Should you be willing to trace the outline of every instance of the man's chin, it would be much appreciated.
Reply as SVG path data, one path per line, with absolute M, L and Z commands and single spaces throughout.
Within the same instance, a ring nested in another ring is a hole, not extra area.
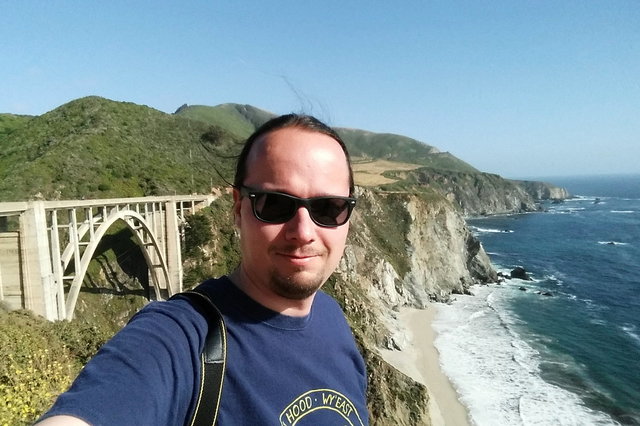
M 293 300 L 302 300 L 310 297 L 320 289 L 324 282 L 324 278 L 321 273 L 299 272 L 287 275 L 272 274 L 271 281 L 274 291 L 282 297 Z

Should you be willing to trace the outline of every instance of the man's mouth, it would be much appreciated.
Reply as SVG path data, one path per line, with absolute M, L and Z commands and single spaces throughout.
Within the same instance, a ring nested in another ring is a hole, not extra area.
M 313 258 L 319 256 L 316 254 L 305 254 L 285 253 L 280 253 L 280 255 L 288 258 L 295 259 L 308 259 Z
M 298 252 L 292 251 L 294 252 L 281 251 L 283 252 L 277 252 L 278 255 L 293 263 L 298 264 L 303 264 L 307 263 L 321 256 L 315 252 Z

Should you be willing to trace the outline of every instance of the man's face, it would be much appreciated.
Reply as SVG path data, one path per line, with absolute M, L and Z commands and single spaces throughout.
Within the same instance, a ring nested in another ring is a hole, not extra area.
M 255 218 L 249 197 L 240 197 L 237 188 L 234 192 L 234 209 L 236 226 L 240 229 L 242 258 L 241 272 L 253 287 L 261 292 L 295 300 L 304 299 L 314 294 L 336 268 L 344 249 L 349 223 L 333 228 L 320 227 L 312 221 L 306 208 L 300 207 L 293 218 L 282 224 L 264 223 Z M 337 141 L 327 135 L 293 127 L 277 130 L 260 137 L 252 148 L 247 159 L 247 175 L 243 185 L 256 190 L 278 191 L 303 198 L 331 195 L 349 196 L 349 173 L 345 155 Z

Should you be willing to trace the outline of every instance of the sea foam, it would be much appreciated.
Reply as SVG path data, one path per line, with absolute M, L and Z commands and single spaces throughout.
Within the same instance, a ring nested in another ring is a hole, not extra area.
M 540 373 L 541 354 L 524 341 L 517 331 L 521 321 L 504 308 L 506 300 L 519 292 L 506 286 L 490 285 L 472 288 L 475 296 L 460 295 L 451 305 L 440 305 L 433 326 L 438 335 L 435 344 L 440 353 L 442 368 L 459 392 L 461 400 L 467 407 L 474 423 L 478 425 L 505 425 L 562 424 L 566 425 L 603 424 L 617 424 L 606 414 L 594 411 L 585 406 L 577 395 L 543 380 Z
M 471 228 L 473 232 L 482 233 L 512 233 L 515 231 L 511 230 L 505 229 L 504 230 L 498 229 L 484 228 L 473 226 Z
M 637 331 L 637 327 L 635 325 L 631 324 L 624 324 L 621 328 L 631 339 L 636 345 L 640 347 L 640 336 Z

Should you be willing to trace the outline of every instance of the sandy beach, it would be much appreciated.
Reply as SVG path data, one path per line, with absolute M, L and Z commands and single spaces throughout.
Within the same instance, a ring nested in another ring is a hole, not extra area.
M 404 308 L 399 311 L 399 319 L 409 333 L 409 344 L 401 351 L 382 350 L 381 354 L 386 361 L 405 374 L 428 387 L 431 398 L 429 409 L 433 426 L 466 426 L 470 424 L 466 407 L 460 403 L 456 392 L 446 375 L 441 370 L 439 362 L 439 354 L 434 345 L 435 333 L 431 325 L 437 309 L 433 303 L 427 309 L 423 310 Z

